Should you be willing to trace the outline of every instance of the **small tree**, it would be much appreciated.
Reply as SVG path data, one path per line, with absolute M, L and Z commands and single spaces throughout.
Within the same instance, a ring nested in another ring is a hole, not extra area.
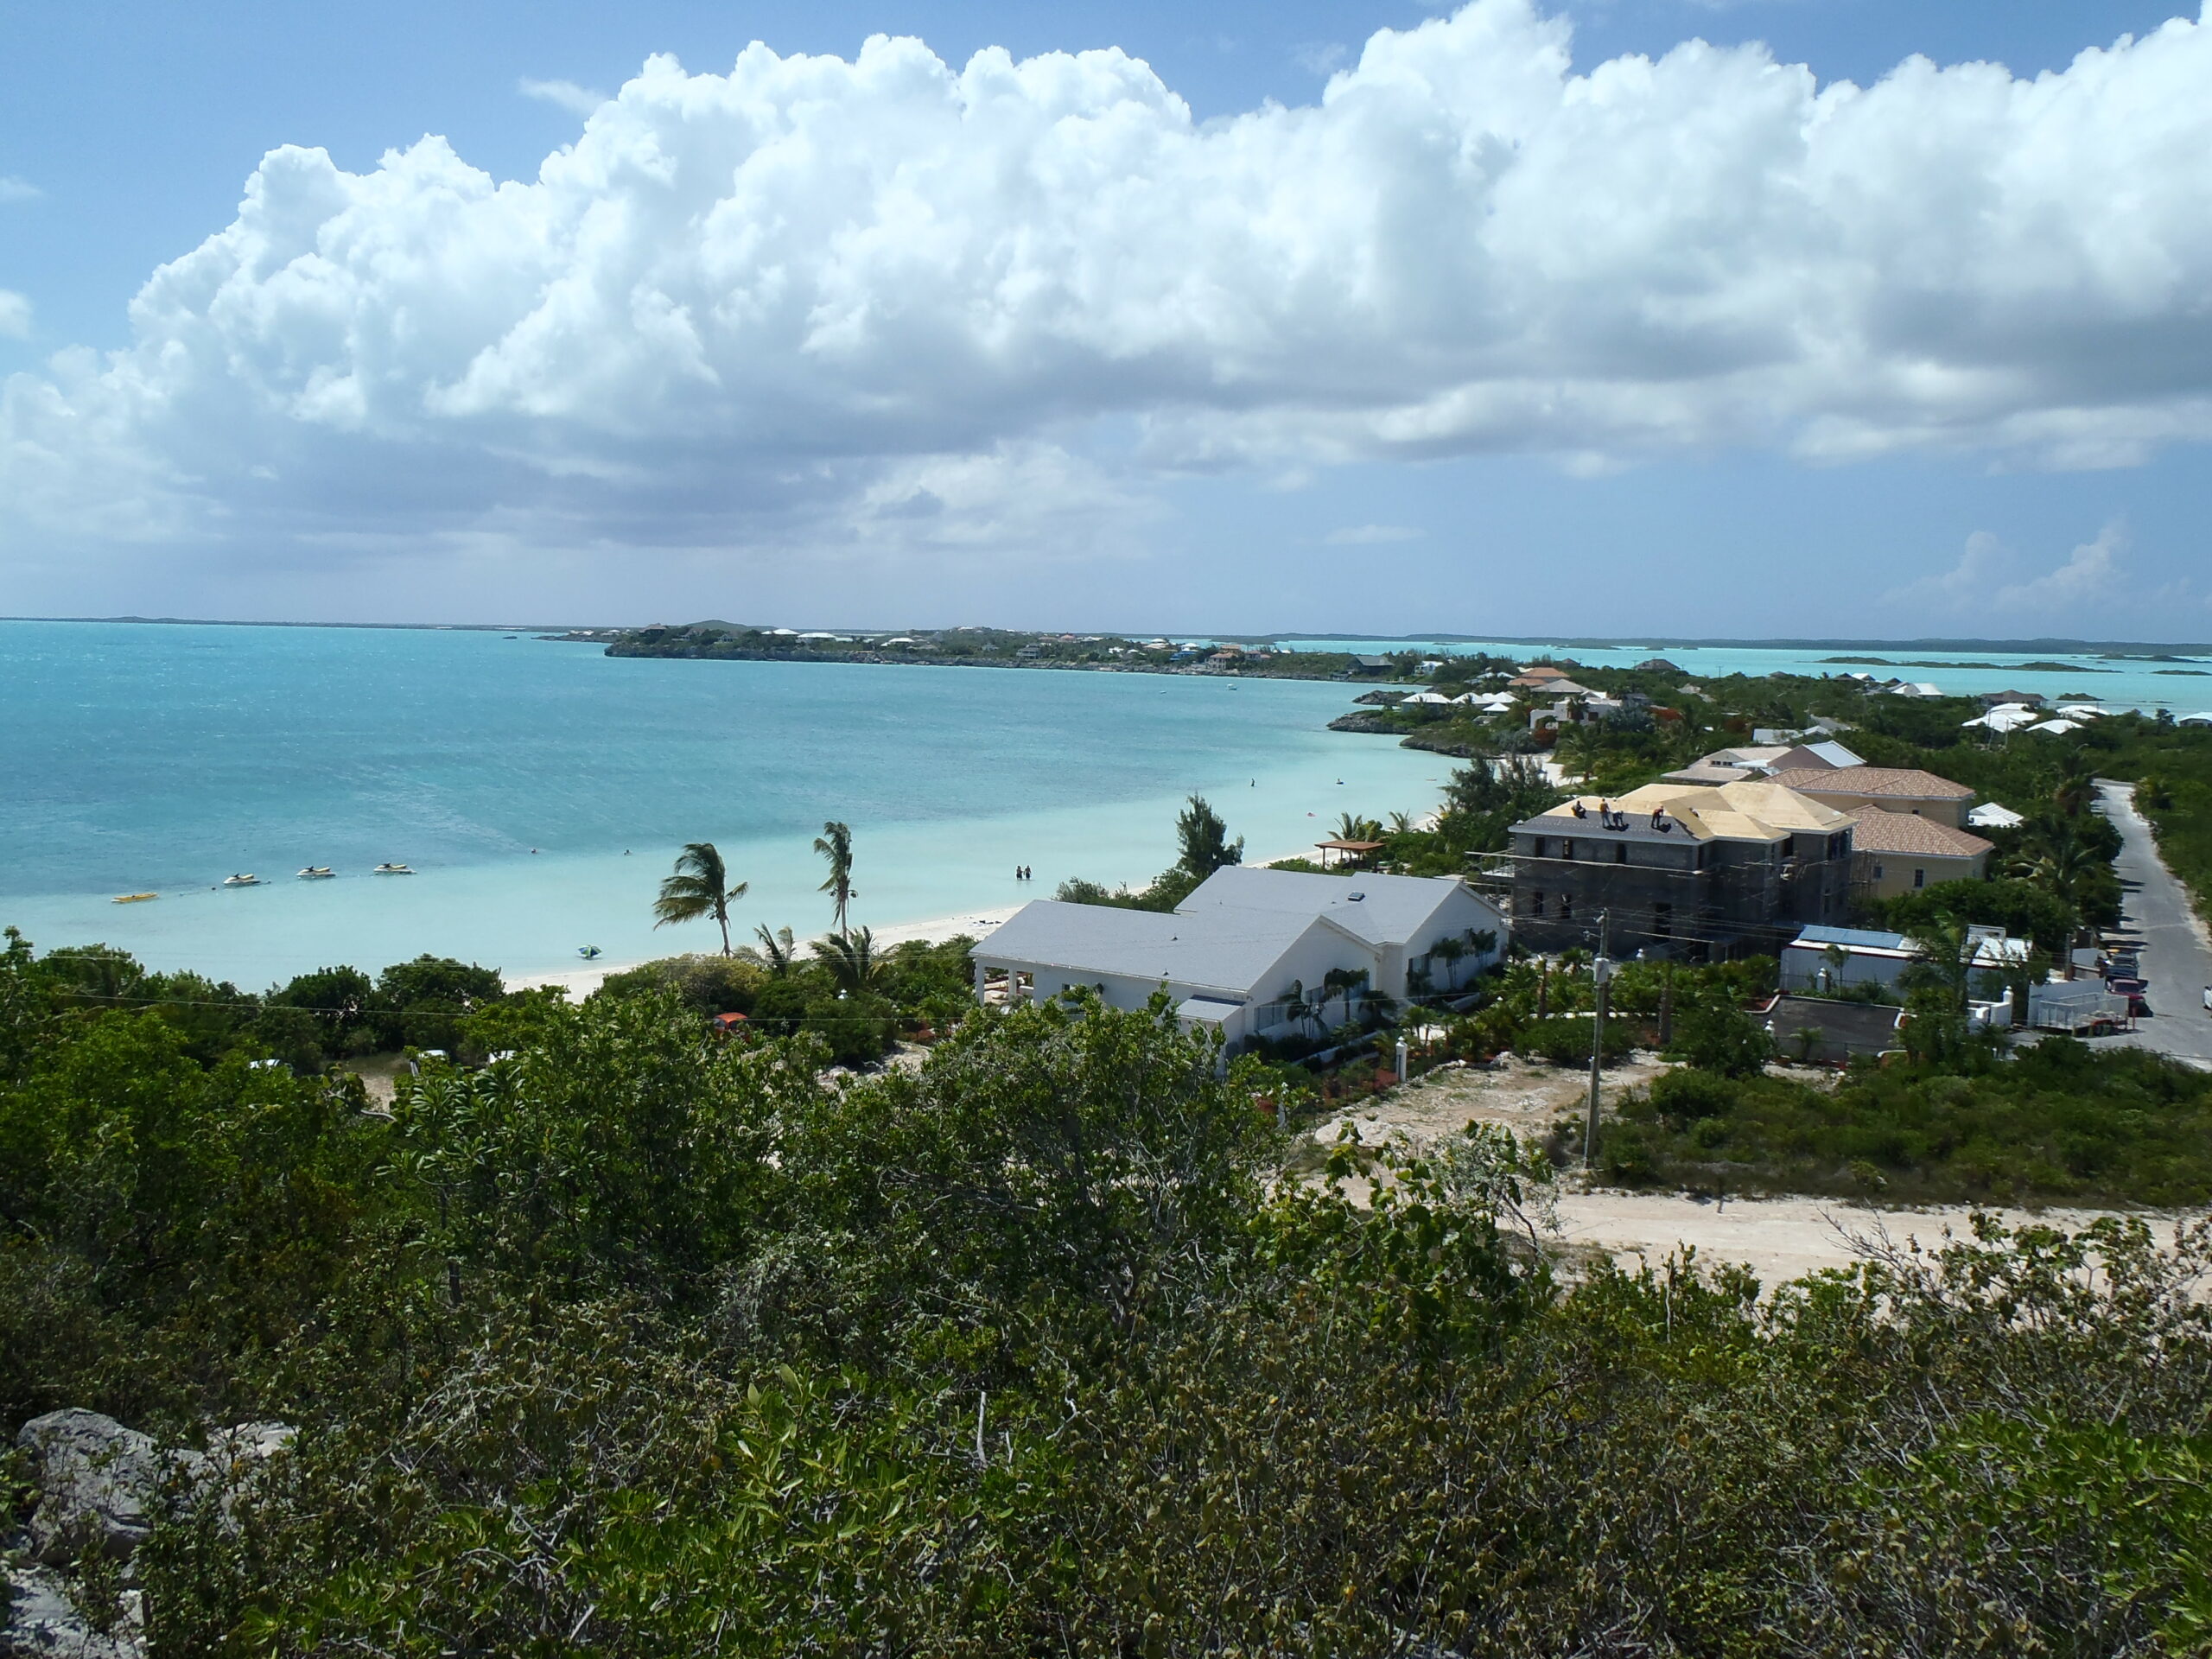
M 1179 868 L 1201 880 L 1220 868 L 1242 863 L 1244 841 L 1240 837 L 1232 843 L 1228 840 L 1226 824 L 1202 796 L 1193 794 L 1176 822 L 1179 850 Z

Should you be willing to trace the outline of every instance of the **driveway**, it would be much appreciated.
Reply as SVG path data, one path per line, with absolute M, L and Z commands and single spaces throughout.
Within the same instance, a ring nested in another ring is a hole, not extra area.
M 2150 825 L 2134 808 L 2132 785 L 2098 779 L 2098 806 L 2121 832 L 2125 844 L 2115 866 L 2123 885 L 2123 916 L 2120 932 L 2140 939 L 2142 972 L 2150 983 L 2145 995 L 2152 1016 L 2138 1021 L 2138 1031 L 2110 1041 L 2149 1048 L 2212 1069 L 2212 1016 L 2202 1006 L 2204 988 L 2212 985 L 2212 954 L 2204 924 L 2194 915 L 2188 893 L 2159 858 Z

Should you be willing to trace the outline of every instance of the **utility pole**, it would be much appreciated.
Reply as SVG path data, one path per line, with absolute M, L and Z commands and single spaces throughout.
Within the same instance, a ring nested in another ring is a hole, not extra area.
M 1599 912 L 1599 950 L 1592 963 L 1595 995 L 1586 1141 L 1586 1167 L 1593 1166 L 1599 1132 L 1603 1042 L 1613 965 L 1608 956 L 1610 939 L 1610 909 Z

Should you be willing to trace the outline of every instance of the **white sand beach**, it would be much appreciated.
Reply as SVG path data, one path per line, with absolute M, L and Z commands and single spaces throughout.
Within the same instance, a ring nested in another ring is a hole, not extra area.
M 970 911 L 958 915 L 874 927 L 871 931 L 874 944 L 882 950 L 913 940 L 936 942 L 967 934 L 982 938 L 1021 908 L 1017 905 Z M 656 958 L 648 957 L 615 962 L 598 960 L 578 969 L 524 976 L 509 981 L 511 988 L 521 989 L 550 986 L 564 986 L 572 999 L 580 999 L 596 991 L 607 976 Z

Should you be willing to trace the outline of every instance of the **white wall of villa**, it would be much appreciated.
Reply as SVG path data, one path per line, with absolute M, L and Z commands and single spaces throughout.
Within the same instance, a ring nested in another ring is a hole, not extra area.
M 1257 868 L 1217 872 L 1173 914 L 1039 900 L 1026 906 L 972 952 L 979 996 L 988 983 L 1009 975 L 1017 998 L 1049 998 L 1077 986 L 1093 989 L 1112 1007 L 1137 1010 L 1164 990 L 1188 1024 L 1217 1027 L 1232 1050 L 1257 1036 L 1285 1035 L 1285 997 L 1294 991 L 1309 1002 L 1320 996 L 1329 975 L 1365 973 L 1367 989 L 1400 1001 L 1408 997 L 1411 969 L 1427 969 L 1435 989 L 1466 983 L 1504 954 L 1509 925 L 1497 906 L 1453 878 L 1315 875 Z M 1459 940 L 1466 954 L 1450 969 L 1433 953 L 1446 938 Z M 1325 1023 L 1341 1021 L 1350 1012 L 1338 997 L 1319 1015 Z M 1493 943 L 1479 952 L 1468 941 L 1486 932 Z

